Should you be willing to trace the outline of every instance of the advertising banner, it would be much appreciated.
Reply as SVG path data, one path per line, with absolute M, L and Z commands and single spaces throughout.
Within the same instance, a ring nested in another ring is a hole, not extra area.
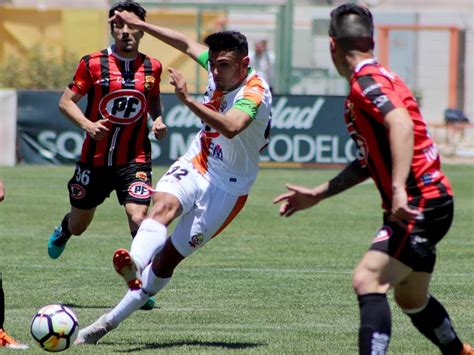
M 287 167 L 298 166 L 329 166 L 345 164 L 354 159 L 355 155 L 354 145 L 348 135 L 343 120 L 343 97 L 327 96 L 275 96 L 273 100 L 272 121 L 272 136 L 269 146 L 261 155 L 262 165 Z M 18 113 L 19 161 L 29 164 L 74 164 L 80 155 L 85 133 L 62 115 L 57 107 L 61 92 L 18 91 Z M 162 94 L 164 110 L 164 120 L 168 128 L 168 134 L 165 139 L 158 141 L 151 137 L 153 164 L 158 165 L 169 165 L 186 151 L 188 146 L 200 128 L 200 122 L 192 112 L 178 101 L 174 94 Z M 81 109 L 85 109 L 86 97 L 78 103 Z

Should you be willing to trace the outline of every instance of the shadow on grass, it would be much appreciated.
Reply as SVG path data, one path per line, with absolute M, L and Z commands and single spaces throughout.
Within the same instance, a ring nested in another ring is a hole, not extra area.
M 153 349 L 164 349 L 185 346 L 212 347 L 216 348 L 235 349 L 233 350 L 254 348 L 267 345 L 263 343 L 236 342 L 202 341 L 194 341 L 183 341 L 164 343 L 155 343 L 143 344 L 143 345 L 125 350 L 117 350 L 117 352 L 127 353 L 136 352 Z M 115 343 L 111 343 L 101 342 L 102 345 L 118 345 Z

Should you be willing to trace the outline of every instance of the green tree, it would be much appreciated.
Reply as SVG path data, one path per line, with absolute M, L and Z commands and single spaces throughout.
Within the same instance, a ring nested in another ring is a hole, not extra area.
M 53 49 L 47 48 L 39 44 L 31 47 L 24 56 L 14 56 L 10 57 L 2 63 L 0 63 L 0 88 L 31 89 L 63 89 L 71 80 L 80 58 L 75 54 L 66 50 L 61 55 L 57 55 Z

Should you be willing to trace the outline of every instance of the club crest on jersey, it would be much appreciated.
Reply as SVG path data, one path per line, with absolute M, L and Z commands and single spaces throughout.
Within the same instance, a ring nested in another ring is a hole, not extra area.
M 84 198 L 86 192 L 83 186 L 76 184 L 72 184 L 70 187 L 70 189 L 71 197 L 78 200 Z
M 146 105 L 146 99 L 143 93 L 136 90 L 126 89 L 122 89 L 110 93 L 102 98 L 99 104 L 99 110 L 102 116 L 115 124 L 128 125 L 138 120 L 145 113 Z
M 393 232 L 391 228 L 387 226 L 384 226 L 378 231 L 375 237 L 372 242 L 373 243 L 381 242 L 387 240 L 392 236 Z
M 151 196 L 152 192 L 149 186 L 143 182 L 134 182 L 129 186 L 128 191 L 131 196 L 140 199 L 147 199 Z
M 136 178 L 142 181 L 147 181 L 147 176 L 146 172 L 140 171 L 138 172 L 136 172 L 135 177 Z
M 196 235 L 192 236 L 190 242 L 189 240 L 189 245 L 194 248 L 196 248 L 203 244 L 204 240 L 204 238 L 202 234 L 198 234 L 200 235 Z
M 152 76 L 149 75 L 145 76 L 145 83 L 144 85 L 146 90 L 149 90 L 153 88 L 155 83 L 155 78 Z

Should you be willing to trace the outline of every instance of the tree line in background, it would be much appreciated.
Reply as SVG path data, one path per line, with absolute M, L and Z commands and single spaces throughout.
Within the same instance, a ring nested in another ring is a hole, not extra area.
M 29 89 L 49 89 L 53 90 L 62 89 L 70 82 L 79 62 L 78 56 L 72 52 L 64 51 L 60 56 L 51 54 L 54 52 L 38 44 L 33 46 L 23 55 L 16 55 L 8 57 L 4 62 L 0 63 L 0 88 Z

